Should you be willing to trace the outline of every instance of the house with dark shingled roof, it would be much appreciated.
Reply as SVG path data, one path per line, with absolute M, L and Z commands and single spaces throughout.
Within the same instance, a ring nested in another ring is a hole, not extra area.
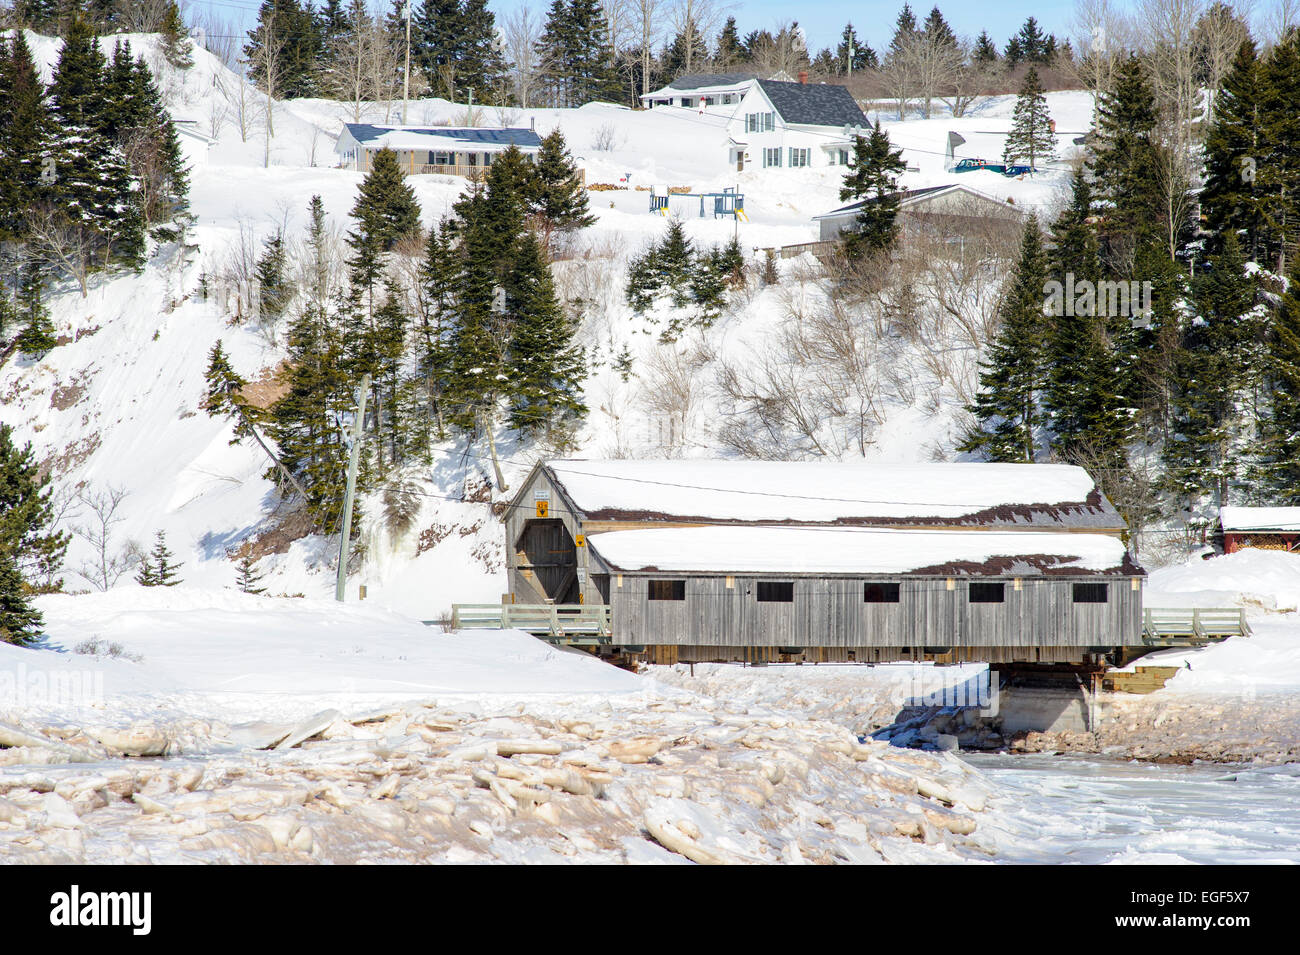
M 740 172 L 749 167 L 789 170 L 846 165 L 851 157 L 853 137 L 869 130 L 869 122 L 847 88 L 839 85 L 807 82 L 807 73 L 800 72 L 798 82 L 756 79 L 737 105 L 727 124 L 729 159 Z

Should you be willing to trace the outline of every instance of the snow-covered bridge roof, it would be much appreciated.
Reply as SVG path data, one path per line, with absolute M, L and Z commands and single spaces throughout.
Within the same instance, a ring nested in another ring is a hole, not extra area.
M 659 572 L 798 575 L 803 574 L 916 574 L 946 576 L 993 576 L 1024 577 L 1050 575 L 1141 574 L 1128 558 L 1124 544 L 1118 538 L 1099 534 L 893 530 L 835 527 L 777 526 L 714 526 L 704 527 L 623 530 L 590 535 L 588 545 L 613 569 L 628 572 Z
M 538 466 L 585 520 L 697 523 L 773 523 L 875 526 L 1004 527 L 1026 530 L 1079 530 L 1107 532 L 1121 531 L 1125 524 L 1084 469 L 1065 465 L 949 463 L 896 465 L 853 462 L 786 462 L 711 460 L 553 460 Z M 519 492 L 526 495 L 531 479 Z

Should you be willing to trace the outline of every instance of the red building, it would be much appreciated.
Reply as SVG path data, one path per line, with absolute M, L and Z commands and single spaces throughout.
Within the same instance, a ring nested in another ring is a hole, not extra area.
M 1263 549 L 1292 551 L 1300 545 L 1300 507 L 1261 507 L 1223 506 L 1220 512 L 1220 531 L 1222 535 L 1224 553 L 1233 553 L 1247 547 Z

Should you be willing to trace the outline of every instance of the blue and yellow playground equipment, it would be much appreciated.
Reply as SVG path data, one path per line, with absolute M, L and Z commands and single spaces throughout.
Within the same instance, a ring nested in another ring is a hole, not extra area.
M 744 209 L 744 195 L 735 188 L 726 188 L 722 192 L 692 193 L 671 192 L 665 187 L 653 186 L 651 190 L 649 211 L 668 217 L 670 199 L 686 200 L 699 199 L 698 216 L 703 219 L 711 209 L 713 218 L 722 218 L 730 216 L 747 223 L 748 219 Z

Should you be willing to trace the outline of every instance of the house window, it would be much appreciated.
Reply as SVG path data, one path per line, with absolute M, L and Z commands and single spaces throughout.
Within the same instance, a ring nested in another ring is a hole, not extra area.
M 800 167 L 807 167 L 810 163 L 810 154 L 811 150 L 808 148 L 797 148 L 791 147 L 789 150 L 789 165 L 791 168 Z
M 650 579 L 648 583 L 648 598 L 652 601 L 685 601 L 685 580 L 670 580 Z
M 849 161 L 849 152 L 845 149 L 840 149 L 838 152 L 838 161 L 840 165 L 848 165 Z
M 763 153 L 764 159 L 763 163 L 764 167 L 780 167 L 782 164 L 782 150 L 778 147 L 764 148 Z
M 1073 588 L 1073 603 L 1108 603 L 1108 585 L 1104 583 L 1074 583 Z
M 969 586 L 969 594 L 968 598 L 970 603 L 1004 603 L 1004 591 L 1005 585 L 1001 583 L 973 582 Z
M 896 582 L 865 582 L 864 587 L 864 603 L 898 603 L 900 599 L 900 584 Z
M 760 602 L 774 602 L 793 603 L 793 581 L 758 581 L 756 588 L 756 599 Z
M 746 133 L 773 131 L 775 127 L 775 112 L 769 112 L 767 113 L 750 113 L 746 114 Z
M 454 154 L 446 152 L 435 152 L 431 154 L 430 160 L 432 165 L 454 165 Z

